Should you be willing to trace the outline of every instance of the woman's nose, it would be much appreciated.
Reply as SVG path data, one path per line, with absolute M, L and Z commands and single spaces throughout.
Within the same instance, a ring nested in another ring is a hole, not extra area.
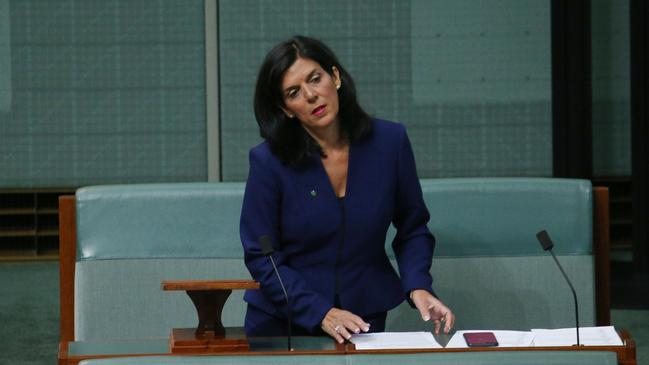
M 312 102 L 316 100 L 317 98 L 317 94 L 312 88 L 308 87 L 305 88 L 305 92 L 304 94 L 307 101 Z

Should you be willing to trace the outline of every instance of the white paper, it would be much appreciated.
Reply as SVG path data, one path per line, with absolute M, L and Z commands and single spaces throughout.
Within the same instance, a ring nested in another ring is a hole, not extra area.
M 579 331 L 580 339 L 580 344 L 588 346 L 624 346 L 619 336 L 613 326 L 604 326 L 602 327 L 580 327 Z M 534 341 L 534 346 L 540 347 L 545 346 L 571 346 L 577 343 L 576 336 L 576 332 L 575 328 L 565 328 L 561 329 L 531 329 L 535 336 Z
M 434 338 L 431 332 L 384 332 L 380 333 L 356 334 L 352 335 L 351 342 L 354 343 L 357 350 L 388 349 L 405 349 L 428 348 L 443 348 Z
M 456 331 L 455 333 L 446 346 L 446 348 L 467 348 L 468 346 L 463 336 L 464 333 L 485 332 L 493 332 L 499 344 L 498 347 L 531 347 L 534 339 L 534 334 L 529 331 L 519 331 L 497 330 L 486 331 L 484 330 L 467 330 L 465 331 Z

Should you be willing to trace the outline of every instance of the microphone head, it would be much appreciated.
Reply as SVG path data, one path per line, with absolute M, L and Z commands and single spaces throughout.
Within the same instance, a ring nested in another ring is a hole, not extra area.
M 552 249 L 554 245 L 549 235 L 546 230 L 542 230 L 536 234 L 536 236 L 541 245 L 543 249 L 543 250 L 547 251 Z
M 261 246 L 262 250 L 262 254 L 265 256 L 268 256 L 274 252 L 271 239 L 268 235 L 263 235 L 259 237 L 259 242 Z

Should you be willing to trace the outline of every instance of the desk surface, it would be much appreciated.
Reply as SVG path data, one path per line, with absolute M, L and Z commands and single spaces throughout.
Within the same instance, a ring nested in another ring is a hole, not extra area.
M 98 355 L 102 356 L 109 355 L 142 355 L 146 354 L 169 355 L 169 338 L 154 338 L 152 339 L 121 341 L 76 341 L 68 343 L 68 349 L 67 353 L 69 357 L 82 357 Z M 337 348 L 335 341 L 328 337 L 294 337 L 291 344 L 296 352 L 330 352 L 334 353 L 338 352 L 345 353 L 345 348 Z M 268 352 L 286 352 L 287 341 L 285 337 L 257 337 L 253 338 L 249 338 L 250 351 L 263 353 Z
M 354 350 L 353 345 L 339 346 L 330 337 L 293 337 L 293 352 L 286 351 L 286 337 L 267 337 L 249 338 L 250 352 L 224 353 L 224 355 L 277 355 L 342 354 L 403 354 L 423 352 L 460 352 L 491 351 L 611 351 L 616 352 L 619 365 L 636 365 L 635 344 L 627 332 L 623 331 L 620 334 L 625 346 L 619 346 L 552 347 L 502 348 L 498 347 L 486 348 L 450 349 L 415 349 L 393 350 Z M 73 365 L 85 359 L 96 358 L 151 355 L 166 356 L 172 356 L 169 351 L 169 338 L 153 338 L 151 339 L 120 341 L 76 341 L 60 344 L 59 359 L 59 365 Z

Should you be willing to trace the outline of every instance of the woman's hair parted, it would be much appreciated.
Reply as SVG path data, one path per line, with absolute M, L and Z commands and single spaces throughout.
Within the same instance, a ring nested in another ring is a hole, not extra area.
M 298 58 L 309 59 L 316 62 L 329 74 L 333 76 L 333 66 L 338 69 L 341 81 L 341 87 L 338 91 L 339 103 L 339 111 L 338 115 L 342 134 L 351 142 L 357 141 L 371 133 L 372 126 L 370 117 L 361 107 L 358 102 L 354 83 L 352 78 L 325 44 L 318 40 L 302 36 L 295 36 L 274 47 L 266 56 L 259 70 L 254 99 L 254 110 L 261 137 L 267 141 L 273 153 L 284 163 L 298 168 L 308 158 L 315 153 L 322 155 L 322 149 L 314 139 L 303 129 L 299 121 L 287 117 L 282 109 L 285 105 L 281 88 L 284 74 Z

